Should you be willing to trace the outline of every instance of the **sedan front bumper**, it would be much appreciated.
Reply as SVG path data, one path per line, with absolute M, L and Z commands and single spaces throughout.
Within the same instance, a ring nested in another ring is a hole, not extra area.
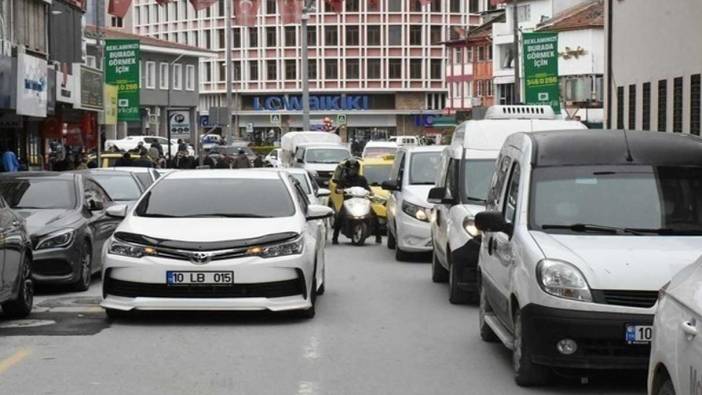
M 398 247 L 403 251 L 412 252 L 424 252 L 433 250 L 431 235 L 431 226 L 429 222 L 420 221 L 415 218 L 411 217 L 399 209 L 396 218 L 396 239 Z
M 62 285 L 75 283 L 80 279 L 81 259 L 81 253 L 78 247 L 71 246 L 64 248 L 60 248 L 37 250 L 33 250 L 32 278 L 36 283 Z

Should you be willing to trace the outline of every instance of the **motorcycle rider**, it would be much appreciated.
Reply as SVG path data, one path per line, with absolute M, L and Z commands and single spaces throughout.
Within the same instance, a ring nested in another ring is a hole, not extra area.
M 361 187 L 371 192 L 372 192 L 366 178 L 362 175 L 360 175 L 360 163 L 355 159 L 349 159 L 345 164 L 341 174 L 341 179 L 336 180 L 336 190 L 354 187 Z M 343 203 L 335 218 L 332 242 L 334 244 L 338 244 L 338 237 L 343 224 L 342 221 L 346 218 Z M 375 231 L 375 239 L 376 243 L 381 243 L 380 227 L 379 227 L 376 218 Z

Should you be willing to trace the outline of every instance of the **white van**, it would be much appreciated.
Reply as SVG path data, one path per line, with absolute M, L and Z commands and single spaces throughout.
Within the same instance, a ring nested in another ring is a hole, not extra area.
M 498 166 L 487 196 L 487 210 L 475 216 L 475 226 L 484 233 L 479 255 L 480 334 L 484 341 L 500 341 L 511 351 L 516 382 L 520 385 L 544 384 L 548 379 L 553 369 L 644 370 L 648 368 L 653 332 L 652 326 L 660 289 L 679 271 L 696 261 L 702 250 L 702 139 L 689 135 L 613 130 L 601 131 L 558 131 L 511 135 L 498 156 Z M 665 321 L 667 325 L 682 325 L 691 315 Z M 691 347 L 682 334 L 678 334 L 678 347 Z
M 485 119 L 467 121 L 459 125 L 454 132 L 451 145 L 442 152 L 442 161 L 435 188 L 430 191 L 429 202 L 434 204 L 434 218 L 431 228 L 433 246 L 432 277 L 433 282 L 449 282 L 449 299 L 451 303 L 465 303 L 477 300 L 476 273 L 478 253 L 480 245 L 480 235 L 474 225 L 474 216 L 484 209 L 488 190 L 494 171 L 496 158 L 505 140 L 514 133 L 554 130 L 587 129 L 581 122 L 558 119 L 550 106 L 537 106 L 518 105 L 514 106 L 493 106 L 488 109 Z

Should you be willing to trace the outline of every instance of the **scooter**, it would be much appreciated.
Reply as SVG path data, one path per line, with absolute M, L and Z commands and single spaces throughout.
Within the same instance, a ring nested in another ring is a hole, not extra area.
M 354 245 L 360 246 L 364 244 L 367 237 L 374 233 L 373 232 L 376 220 L 371 205 L 370 192 L 362 187 L 353 187 L 342 190 L 346 198 L 343 203 L 344 211 L 343 225 L 341 229 L 341 233 L 350 239 Z

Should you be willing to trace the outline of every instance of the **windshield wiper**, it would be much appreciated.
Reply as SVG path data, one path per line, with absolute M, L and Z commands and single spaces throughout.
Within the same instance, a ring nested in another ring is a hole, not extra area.
M 466 199 L 467 200 L 473 201 L 475 202 L 486 203 L 486 199 L 484 199 L 476 197 L 471 196 L 467 196 Z
M 637 229 L 607 226 L 602 225 L 590 224 L 576 223 L 578 224 L 564 225 L 559 225 L 547 224 L 541 225 L 542 230 L 551 229 L 565 229 L 570 230 L 576 232 L 609 232 L 613 234 L 624 234 L 641 235 L 641 231 Z
M 224 213 L 216 213 L 212 214 L 196 214 L 190 215 L 180 216 L 180 218 L 271 218 L 270 216 L 254 214 L 242 213 L 234 213 L 230 214 Z
M 702 235 L 702 229 L 686 229 L 664 228 L 632 228 L 631 230 L 641 233 L 650 233 L 658 235 Z

